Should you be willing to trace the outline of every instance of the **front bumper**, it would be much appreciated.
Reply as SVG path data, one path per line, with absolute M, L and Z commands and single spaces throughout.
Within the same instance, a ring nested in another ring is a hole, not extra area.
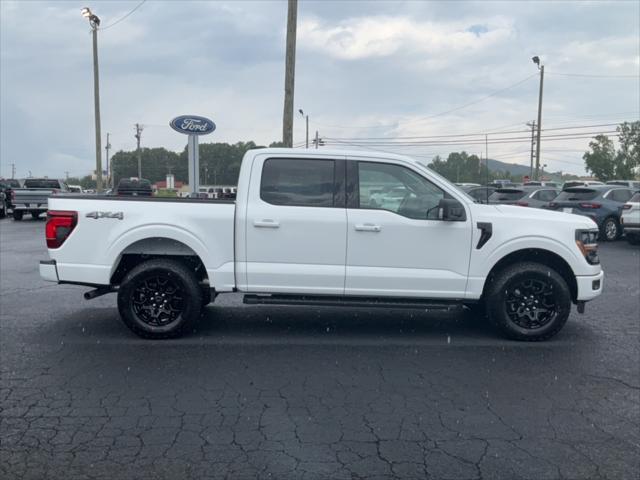
M 577 301 L 589 301 L 599 296 L 603 292 L 604 272 L 600 271 L 597 275 L 589 276 L 576 276 L 577 288 Z
M 57 270 L 56 261 L 54 260 L 41 260 L 39 268 L 40 276 L 43 280 L 53 282 L 59 282 L 59 279 Z

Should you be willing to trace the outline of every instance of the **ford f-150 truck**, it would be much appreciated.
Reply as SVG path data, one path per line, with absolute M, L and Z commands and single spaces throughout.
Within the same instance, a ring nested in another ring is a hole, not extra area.
M 404 156 L 356 151 L 258 149 L 247 152 L 241 166 L 236 200 L 87 196 L 52 196 L 45 233 L 50 259 L 40 262 L 40 275 L 46 280 L 94 287 L 84 295 L 87 299 L 115 291 L 122 320 L 138 335 L 149 338 L 173 337 L 192 329 L 204 306 L 222 292 L 243 292 L 245 304 L 340 305 L 427 309 L 469 307 L 490 319 L 507 337 L 519 340 L 545 340 L 556 334 L 568 320 L 573 302 L 582 313 L 585 302 L 601 294 L 604 279 L 597 253 L 597 227 L 589 217 L 513 206 L 480 204 L 419 161 Z

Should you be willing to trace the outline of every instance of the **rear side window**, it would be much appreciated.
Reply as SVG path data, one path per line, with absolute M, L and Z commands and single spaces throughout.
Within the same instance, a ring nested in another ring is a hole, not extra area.
M 608 198 L 614 201 L 625 203 L 630 199 L 631 195 L 631 191 L 624 189 L 620 189 L 622 190 L 614 190 L 609 194 Z
M 335 162 L 331 160 L 287 159 L 267 159 L 263 166 L 260 193 L 261 199 L 268 203 L 276 205 L 318 207 L 334 207 L 334 201 Z
M 556 201 L 569 201 L 590 200 L 594 199 L 599 195 L 597 190 L 582 188 L 573 188 L 564 191 L 560 193 L 556 199 Z
M 629 201 L 629 202 L 640 203 L 640 192 L 634 194 Z
M 526 192 L 521 190 L 509 189 L 498 189 L 490 196 L 489 201 L 511 201 L 520 199 L 525 196 Z

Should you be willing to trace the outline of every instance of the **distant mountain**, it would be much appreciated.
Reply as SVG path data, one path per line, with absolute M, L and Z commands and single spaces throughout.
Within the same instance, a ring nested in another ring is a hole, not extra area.
M 488 163 L 490 171 L 495 172 L 508 172 L 512 175 L 517 176 L 530 174 L 530 167 L 521 164 L 509 163 L 504 162 L 492 159 L 489 159 Z

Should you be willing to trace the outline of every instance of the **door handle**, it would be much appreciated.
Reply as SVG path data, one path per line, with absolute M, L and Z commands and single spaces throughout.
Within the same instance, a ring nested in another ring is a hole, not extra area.
M 358 231 L 376 232 L 380 232 L 382 228 L 378 225 L 373 224 L 369 223 L 364 223 L 366 224 L 356 224 L 355 226 L 355 230 Z
M 254 220 L 253 225 L 254 223 L 254 227 L 261 228 L 279 228 L 280 224 L 276 221 L 271 219 L 265 219 L 261 220 Z

